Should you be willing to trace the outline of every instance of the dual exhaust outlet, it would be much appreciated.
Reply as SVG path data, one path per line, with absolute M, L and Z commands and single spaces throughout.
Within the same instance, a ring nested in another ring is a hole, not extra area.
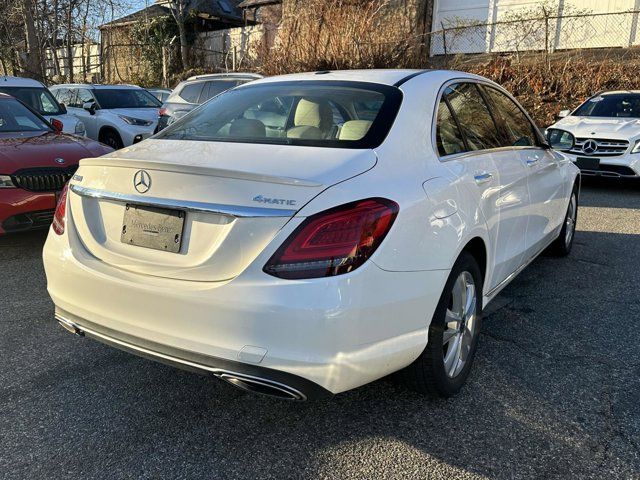
M 124 349 L 133 353 L 139 353 L 146 357 L 155 357 L 174 364 L 178 367 L 188 367 L 209 373 L 213 373 L 216 377 L 242 390 L 257 394 L 286 400 L 301 401 L 307 400 L 306 395 L 293 387 L 268 379 L 203 365 L 163 354 L 141 347 L 114 339 L 101 334 L 84 329 L 60 315 L 55 315 L 57 321 L 66 331 L 79 336 L 85 336 L 85 331 L 98 340 L 104 340 L 113 345 L 125 347 Z

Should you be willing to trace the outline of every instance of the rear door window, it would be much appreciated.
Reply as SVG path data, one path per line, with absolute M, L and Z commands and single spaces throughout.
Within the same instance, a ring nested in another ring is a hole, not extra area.
M 446 88 L 444 95 L 457 118 L 463 135 L 466 139 L 469 150 L 484 150 L 504 146 L 504 140 L 495 122 L 489 109 L 476 84 L 472 83 L 459 83 Z
M 439 154 L 443 156 L 459 153 L 463 152 L 467 150 L 460 130 L 457 123 L 454 118 L 450 109 L 444 98 L 441 98 L 438 108 L 436 126 L 436 141 Z
M 508 137 L 508 144 L 512 146 L 535 146 L 537 143 L 537 137 L 534 130 L 534 127 L 518 105 L 506 95 L 495 88 L 482 86 L 492 104 L 493 112 L 500 116 Z
M 203 103 L 207 101 L 217 95 L 229 89 L 236 87 L 238 84 L 238 82 L 233 80 L 219 80 L 215 81 L 207 81 L 201 93 L 199 103 Z
M 180 98 L 189 103 L 197 104 L 202 91 L 205 84 L 204 82 L 186 84 L 179 94 Z

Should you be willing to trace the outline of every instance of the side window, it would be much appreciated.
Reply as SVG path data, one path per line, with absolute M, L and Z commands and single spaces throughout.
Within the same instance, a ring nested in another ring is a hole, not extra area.
M 80 104 L 77 95 L 77 89 L 69 89 L 69 98 L 67 106 L 75 108 L 82 108 L 82 104 Z
M 65 104 L 66 107 L 70 106 L 71 100 L 71 91 L 67 88 L 59 88 L 61 89 L 57 89 L 53 92 L 55 96 L 59 103 Z
M 50 113 L 58 113 L 58 106 L 53 103 L 49 95 L 44 92 L 41 93 L 39 98 L 42 109 L 41 111 L 45 113 L 45 114 Z
M 76 103 L 78 104 L 78 108 L 83 108 L 84 103 L 91 102 L 95 102 L 95 99 L 92 94 L 88 89 L 78 89 L 77 92 L 77 98 Z
M 436 139 L 438 151 L 441 156 L 451 155 L 457 153 L 464 152 L 466 149 L 462 135 L 449 107 L 444 99 L 441 99 L 438 107 L 436 125 Z
M 222 80 L 224 81 L 212 81 L 206 82 L 205 86 L 200 97 L 200 103 L 203 103 L 223 92 L 229 89 L 233 88 L 239 84 L 235 81 Z
M 444 94 L 459 122 L 462 132 L 466 139 L 469 150 L 481 150 L 495 148 L 504 146 L 500 138 L 501 135 L 495 123 L 488 107 L 480 93 L 478 87 L 473 83 L 461 83 L 450 86 L 446 89 Z
M 509 138 L 509 144 L 513 146 L 533 146 L 537 144 L 537 141 L 533 126 L 529 120 L 517 104 L 513 102 L 510 98 L 503 93 L 491 87 L 483 87 L 489 98 L 494 111 L 498 113 L 504 123 L 505 128 Z
M 197 104 L 205 82 L 199 82 L 185 85 L 179 94 L 180 97 L 187 102 Z

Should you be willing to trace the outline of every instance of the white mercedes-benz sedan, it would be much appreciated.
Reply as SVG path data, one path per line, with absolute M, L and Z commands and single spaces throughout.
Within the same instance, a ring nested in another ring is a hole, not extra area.
M 640 178 L 640 91 L 611 91 L 599 93 L 588 99 L 573 111 L 564 110 L 559 113 L 560 120 L 550 127 L 568 131 L 577 138 L 573 147 L 565 151 L 581 170 L 583 175 L 616 178 Z
M 103 157 L 83 160 L 60 200 L 44 250 L 44 263 L 57 321 L 68 330 L 159 361 L 209 373 L 249 391 L 298 400 L 344 392 L 398 371 L 412 389 L 447 397 L 459 391 L 468 376 L 478 343 L 482 308 L 544 249 L 566 256 L 572 247 L 578 203 L 579 171 L 567 156 L 553 150 L 521 107 L 503 88 L 481 77 L 450 71 L 376 70 L 310 73 L 262 79 L 229 91 L 204 104 L 151 139 Z M 552 129 L 548 142 L 566 150 L 574 144 L 572 134 Z

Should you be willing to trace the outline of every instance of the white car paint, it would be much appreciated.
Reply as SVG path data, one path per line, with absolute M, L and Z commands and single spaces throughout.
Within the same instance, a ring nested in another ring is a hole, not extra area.
M 55 119 L 62 122 L 64 133 L 86 136 L 85 125 L 75 116 L 69 113 L 52 115 L 45 112 L 39 112 L 46 120 L 50 122 Z M 23 87 L 30 88 L 43 89 L 48 90 L 46 86 L 42 83 L 33 79 L 8 76 L 0 76 L 0 91 L 4 89 L 10 96 L 12 92 L 7 89 Z M 34 105 L 28 105 L 33 109 L 38 110 Z
M 430 322 L 454 262 L 470 241 L 483 241 L 487 255 L 483 299 L 484 305 L 559 234 L 578 170 L 564 155 L 542 147 L 508 147 L 439 157 L 435 143 L 435 113 L 443 88 L 453 82 L 477 82 L 498 87 L 483 78 L 458 72 L 434 71 L 371 70 L 323 73 L 320 80 L 366 82 L 397 86 L 405 97 L 390 131 L 378 148 L 368 150 L 301 146 L 153 139 L 97 159 L 83 160 L 68 194 L 65 232 L 59 236 L 51 230 L 43 252 L 49 292 L 55 304 L 57 318 L 68 327 L 128 349 L 191 366 L 213 359 L 254 369 L 258 377 L 286 384 L 280 375 L 293 375 L 332 393 L 344 392 L 410 365 L 425 349 Z M 336 206 L 371 197 L 387 198 L 399 204 L 399 213 L 390 231 L 371 258 L 354 271 L 331 277 L 287 281 L 264 273 L 263 266 L 304 219 Z M 125 206 L 120 196 L 139 196 L 132 179 L 141 168 L 148 172 L 153 183 L 145 197 L 185 205 L 195 202 L 217 204 L 223 209 L 269 208 L 265 218 L 235 218 L 226 214 L 188 212 L 182 253 L 175 254 L 131 246 L 120 241 Z M 293 81 L 319 81 L 315 73 L 261 79 L 251 85 Z M 290 203 L 256 204 L 257 196 L 286 200 Z M 233 367 L 208 369 L 221 377 Z M 481 172 L 491 175 L 483 184 L 476 179 Z M 186 354 L 203 360 L 185 360 Z
M 101 139 L 100 133 L 105 128 L 111 128 L 118 132 L 124 146 L 129 146 L 133 144 L 135 138 L 139 136 L 140 141 L 153 135 L 157 122 L 160 105 L 156 108 L 100 108 L 92 112 L 75 106 L 65 105 L 70 114 L 78 118 L 84 123 L 88 137 L 100 141 Z M 140 87 L 132 85 L 103 85 L 81 84 L 63 84 L 52 86 L 51 90 L 60 101 L 58 92 L 63 89 L 82 89 L 92 91 L 99 89 L 106 90 L 113 88 L 122 89 L 135 89 L 147 91 Z M 122 116 L 148 121 L 148 125 L 132 125 L 123 120 Z
M 600 168 L 596 170 L 582 167 L 582 173 L 589 176 L 622 177 L 632 178 L 640 176 L 640 153 L 632 153 L 633 148 L 640 139 L 640 118 L 612 117 L 596 117 L 578 116 L 567 111 L 568 115 L 549 127 L 568 131 L 577 138 L 576 146 L 570 152 L 565 152 L 573 161 L 577 161 L 578 157 L 587 157 L 598 158 L 600 162 Z M 591 153 L 586 153 L 582 150 L 585 140 L 596 140 L 599 149 Z M 640 91 L 619 92 L 613 91 L 597 94 L 601 96 L 610 94 L 627 93 L 640 95 Z M 613 152 L 607 151 L 612 142 L 620 147 Z M 624 171 L 615 167 L 625 167 Z M 585 103 L 594 100 L 589 98 Z

